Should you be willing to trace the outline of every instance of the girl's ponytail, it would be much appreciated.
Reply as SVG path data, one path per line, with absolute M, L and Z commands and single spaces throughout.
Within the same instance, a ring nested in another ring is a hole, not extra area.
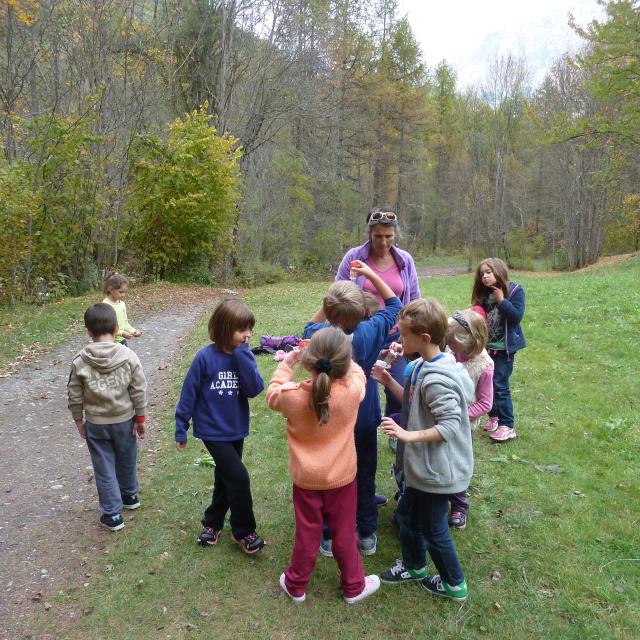
M 312 405 L 320 424 L 324 424 L 328 422 L 330 417 L 329 404 L 329 398 L 331 386 L 331 380 L 329 374 L 325 373 L 319 373 L 313 381 L 312 390 Z
M 329 400 L 332 382 L 345 376 L 350 368 L 352 351 L 351 343 L 342 330 L 334 328 L 326 328 L 315 333 L 303 353 L 300 362 L 303 367 L 316 373 L 313 380 L 311 396 L 311 404 L 320 425 L 325 424 L 330 420 Z

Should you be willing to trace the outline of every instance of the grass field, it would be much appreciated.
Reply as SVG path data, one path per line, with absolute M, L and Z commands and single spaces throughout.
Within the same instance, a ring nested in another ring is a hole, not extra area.
M 523 325 L 529 346 L 517 355 L 513 383 L 518 439 L 497 445 L 478 433 L 475 438 L 476 467 L 471 490 L 471 508 L 468 529 L 453 534 L 469 585 L 470 599 L 462 605 L 433 599 L 417 585 L 383 586 L 377 595 L 354 606 L 345 605 L 338 594 L 336 565 L 332 559 L 320 558 L 304 604 L 296 605 L 282 595 L 277 582 L 291 551 L 294 524 L 287 467 L 287 449 L 282 417 L 267 410 L 263 395 L 252 401 L 252 436 L 246 441 L 245 457 L 251 476 L 259 530 L 270 543 L 258 557 L 245 557 L 231 542 L 227 527 L 218 547 L 205 549 L 194 545 L 202 512 L 210 497 L 212 469 L 192 464 L 205 449 L 194 439 L 180 455 L 174 450 L 170 405 L 156 445 L 160 450 L 156 464 L 142 473 L 142 508 L 119 534 L 108 534 L 109 550 L 92 561 L 90 586 L 59 597 L 89 612 L 62 634 L 65 638 L 328 638 L 394 638 L 597 639 L 630 639 L 640 636 L 640 521 L 638 399 L 638 349 L 640 345 L 640 260 L 636 258 L 616 266 L 553 277 L 512 278 L 526 287 L 527 311 Z M 256 335 L 297 333 L 319 302 L 327 284 L 274 285 L 249 292 L 246 299 L 258 318 Z M 378 554 L 364 559 L 367 573 L 383 572 L 400 554 L 389 506 L 380 510 Z M 423 294 L 438 298 L 448 311 L 468 305 L 471 277 L 430 278 Z M 378 489 L 392 496 L 391 453 L 380 435 Z M 173 403 L 193 351 L 207 341 L 204 325 L 196 331 L 182 367 L 175 373 Z M 266 382 L 276 365 L 268 356 L 258 357 Z

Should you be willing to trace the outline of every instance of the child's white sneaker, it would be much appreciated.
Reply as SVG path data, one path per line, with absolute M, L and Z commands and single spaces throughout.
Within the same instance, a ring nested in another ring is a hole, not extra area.
M 304 593 L 300 596 L 295 596 L 290 593 L 286 586 L 285 580 L 285 576 L 284 572 L 280 575 L 279 583 L 281 588 L 289 597 L 293 602 L 300 603 L 304 601 L 307 595 Z
M 356 596 L 350 597 L 344 597 L 344 601 L 349 604 L 352 604 L 360 601 L 368 597 L 376 592 L 380 587 L 380 578 L 376 575 L 370 575 L 365 577 L 365 586 L 362 592 Z

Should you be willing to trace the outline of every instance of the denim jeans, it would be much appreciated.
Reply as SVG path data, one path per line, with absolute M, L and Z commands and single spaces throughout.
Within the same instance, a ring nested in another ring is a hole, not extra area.
M 404 486 L 404 490 L 399 499 L 395 514 L 396 519 L 399 529 L 399 535 L 401 544 L 404 568 L 418 571 L 426 567 L 427 561 L 427 549 L 424 537 L 421 533 L 415 530 L 411 518 L 411 500 L 406 497 L 407 488 Z
M 494 393 L 493 405 L 489 413 L 489 416 L 498 418 L 499 424 L 512 428 L 514 427 L 513 406 L 510 391 L 509 380 L 513 370 L 515 354 L 508 354 L 504 351 L 500 350 L 490 350 L 489 353 L 494 363 L 493 387 Z
M 419 569 L 426 565 L 425 546 L 443 581 L 453 587 L 463 583 L 464 576 L 448 527 L 449 496 L 445 494 L 436 494 L 423 492 L 408 486 L 400 501 L 401 518 L 406 518 L 407 527 L 401 526 L 400 533 L 403 560 L 405 567 Z

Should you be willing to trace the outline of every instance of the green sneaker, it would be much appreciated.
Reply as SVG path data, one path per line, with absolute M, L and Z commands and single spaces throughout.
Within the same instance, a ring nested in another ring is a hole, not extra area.
M 437 596 L 449 598 L 458 601 L 462 602 L 466 600 L 468 596 L 467 584 L 465 580 L 460 584 L 455 586 L 451 586 L 444 582 L 439 575 L 424 578 L 421 582 L 422 587 L 432 594 Z
M 397 559 L 395 565 L 380 575 L 380 580 L 385 583 L 390 584 L 398 584 L 413 581 L 423 580 L 424 578 L 428 577 L 426 566 L 417 571 L 409 569 L 406 569 L 401 559 Z

